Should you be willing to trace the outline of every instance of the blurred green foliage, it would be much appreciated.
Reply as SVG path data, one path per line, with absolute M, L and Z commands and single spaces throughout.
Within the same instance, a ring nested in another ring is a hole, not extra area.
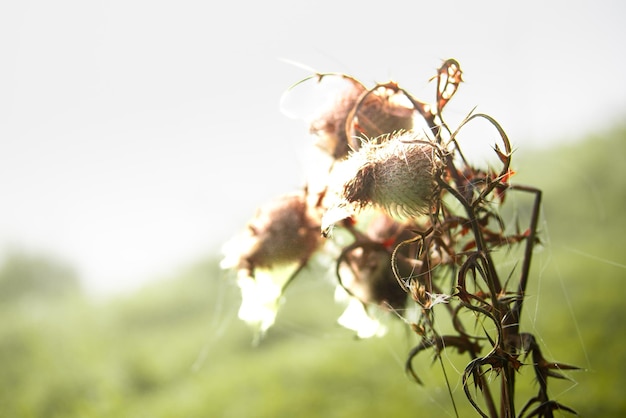
M 58 298 L 79 291 L 79 278 L 73 269 L 67 264 L 48 256 L 13 250 L 6 255 L 4 261 L 0 266 L 0 304 L 13 303 L 27 299 L 34 299 L 41 298 L 45 299 Z
M 390 317 L 390 334 L 380 339 L 358 341 L 334 322 L 343 308 L 334 303 L 332 282 L 310 270 L 290 287 L 276 324 L 259 346 L 252 346 L 252 333 L 236 316 L 240 297 L 233 281 L 217 268 L 217 258 L 202 261 L 172 279 L 160 281 L 134 294 L 96 302 L 78 294 L 76 275 L 60 262 L 36 256 L 13 254 L 0 267 L 0 417 L 376 417 L 455 416 L 439 363 L 428 354 L 420 354 L 413 362 L 426 385 L 418 386 L 402 370 L 407 353 L 417 340 L 402 322 Z M 548 359 L 580 366 L 586 370 L 567 373 L 572 380 L 559 382 L 550 389 L 554 398 L 575 408 L 585 417 L 618 417 L 626 413 L 626 375 L 624 290 L 621 281 L 626 278 L 626 258 L 623 245 L 626 222 L 623 212 L 626 190 L 626 128 L 620 127 L 568 147 L 520 152 L 514 159 L 517 183 L 537 186 L 544 191 L 542 245 L 537 248 L 521 329 L 536 334 Z M 474 416 L 462 392 L 459 378 L 467 359 L 451 351 L 442 358 L 461 417 Z M 507 194 L 507 215 L 523 224 L 532 199 L 522 193 Z M 519 405 L 534 391 L 531 372 L 521 369 L 528 382 L 520 381 Z

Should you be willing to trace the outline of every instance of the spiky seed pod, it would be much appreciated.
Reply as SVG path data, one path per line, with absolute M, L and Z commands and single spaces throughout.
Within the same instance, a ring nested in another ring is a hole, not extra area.
M 399 135 L 394 135 L 381 142 L 375 141 L 367 141 L 363 143 L 362 149 L 355 157 L 358 167 L 354 177 L 346 182 L 343 190 L 343 194 L 347 201 L 362 206 L 372 203 L 385 209 L 391 216 L 406 217 L 416 216 L 427 213 L 431 209 L 436 185 L 434 176 L 438 165 L 437 159 L 432 145 L 413 141 L 424 140 L 411 133 L 406 133 Z
M 253 278 L 255 268 L 269 269 L 291 263 L 306 261 L 318 248 L 322 241 L 319 234 L 320 216 L 318 210 L 307 201 L 307 192 L 300 192 L 281 196 L 268 204 L 258 209 L 255 217 L 248 223 L 246 232 L 238 247 L 230 249 L 231 254 L 226 254 L 230 261 L 223 262 L 223 267 L 234 266 L 240 271 L 245 270 Z
M 353 214 L 360 209 L 371 204 L 377 206 L 393 217 L 408 218 L 428 213 L 434 206 L 436 194 L 436 176 L 441 167 L 442 163 L 436 151 L 436 146 L 426 141 L 424 137 L 411 131 L 405 131 L 365 141 L 357 152 L 353 152 L 346 160 L 336 165 L 331 175 L 328 198 L 331 202 L 322 220 L 322 229 L 325 234 L 333 224 Z
M 369 92 L 359 81 L 349 78 L 350 85 L 338 95 L 332 105 L 313 120 L 309 127 L 310 133 L 316 135 L 318 139 L 317 146 L 335 159 L 340 160 L 346 157 L 354 143 L 351 138 L 355 136 L 373 137 L 403 129 L 408 130 L 413 127 L 413 120 L 414 110 L 402 104 L 397 100 L 397 94 L 388 88 L 381 87 Z

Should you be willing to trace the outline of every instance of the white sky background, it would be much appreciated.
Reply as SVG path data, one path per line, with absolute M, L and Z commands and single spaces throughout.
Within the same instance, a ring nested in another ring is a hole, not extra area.
M 0 10 L 0 252 L 18 248 L 47 252 L 72 263 L 83 277 L 90 291 L 107 293 L 134 288 L 149 279 L 161 277 L 198 258 L 214 253 L 221 243 L 241 228 L 259 203 L 302 186 L 301 158 L 310 141 L 303 123 L 280 114 L 279 103 L 283 90 L 310 73 L 280 59 L 294 60 L 317 70 L 346 72 L 369 84 L 394 79 L 423 100 L 433 100 L 435 87 L 427 82 L 445 57 L 459 59 L 466 80 L 450 105 L 451 119 L 464 117 L 474 106 L 500 121 L 518 149 L 580 138 L 620 119 L 626 112 L 625 54 L 624 50 L 626 6 L 618 1 L 527 1 L 417 2 L 297 1 L 235 2 L 117 0 L 109 1 L 3 1 Z

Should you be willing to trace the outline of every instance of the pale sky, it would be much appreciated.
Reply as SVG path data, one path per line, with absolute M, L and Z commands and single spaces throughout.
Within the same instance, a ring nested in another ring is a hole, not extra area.
M 238 231 L 260 203 L 302 186 L 301 157 L 310 140 L 304 122 L 287 118 L 279 109 L 280 98 L 287 87 L 311 73 L 284 60 L 299 62 L 320 71 L 344 71 L 369 84 L 393 79 L 419 97 L 430 101 L 435 87 L 427 82 L 444 58 L 458 58 L 466 80 L 450 105 L 451 120 L 465 116 L 474 106 L 499 120 L 519 150 L 577 139 L 621 119 L 626 113 L 626 82 L 623 76 L 626 7 L 620 1 L 463 1 L 431 2 L 293 1 L 239 2 L 112 0 L 4 1 L 0 8 L 0 254 L 14 247 L 47 252 L 74 265 L 90 291 L 107 293 L 136 288 L 150 278 L 160 278 L 197 259 L 214 253 L 220 244 Z

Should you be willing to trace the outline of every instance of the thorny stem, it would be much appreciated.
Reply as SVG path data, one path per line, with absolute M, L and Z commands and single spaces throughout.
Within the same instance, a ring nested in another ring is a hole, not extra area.
M 518 287 L 518 297 L 511 311 L 510 319 L 508 322 L 511 326 L 510 331 L 512 335 L 517 335 L 519 331 L 521 312 L 529 275 L 533 248 L 537 239 L 536 234 L 539 218 L 539 213 L 541 204 L 542 194 L 541 190 L 527 186 L 515 185 L 511 185 L 510 189 L 523 191 L 536 194 L 531 215 L 529 233 L 524 252 L 524 256 L 520 280 Z
M 485 242 L 476 218 L 474 209 L 460 193 L 441 178 L 437 178 L 439 185 L 444 188 L 456 198 L 463 206 L 468 216 L 473 235 L 475 239 L 477 251 L 486 259 L 487 273 L 485 279 L 494 299 L 494 304 L 497 302 L 496 296 L 501 293 L 502 288 L 496 272 L 493 266 L 494 264 L 490 255 L 489 251 L 486 250 Z
M 466 302 L 461 302 L 463 306 L 478 313 L 486 316 L 492 320 L 498 330 L 498 339 L 494 342 L 492 350 L 488 354 L 481 358 L 475 358 L 469 363 L 463 376 L 464 388 L 465 393 L 469 401 L 478 413 L 483 417 L 488 418 L 476 403 L 471 395 L 469 391 L 469 385 L 467 384 L 468 372 L 470 372 L 480 381 L 476 384 L 483 390 L 483 395 L 492 418 L 497 418 L 498 416 L 489 386 L 482 371 L 482 364 L 488 359 L 496 354 L 499 347 L 502 336 L 502 330 L 498 320 L 488 311 L 484 309 Z M 475 365 L 476 370 L 472 369 Z

